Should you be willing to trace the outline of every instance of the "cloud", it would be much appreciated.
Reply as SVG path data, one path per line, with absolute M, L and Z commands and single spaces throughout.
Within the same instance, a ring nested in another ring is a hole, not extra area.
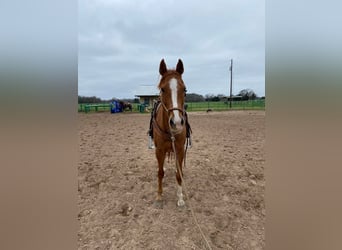
M 140 85 L 147 84 L 157 84 L 158 78 L 158 68 L 161 58 L 165 58 L 168 67 L 175 67 L 179 57 L 183 60 L 185 69 L 184 79 L 189 91 L 202 94 L 211 93 L 220 94 L 228 94 L 228 70 L 230 58 L 234 58 L 234 94 L 243 88 L 251 88 L 259 95 L 264 95 L 264 2 L 238 1 L 225 1 L 217 0 L 208 2 L 188 1 L 157 1 L 153 0 L 143 1 L 120 1 L 98 0 L 94 1 L 79 1 L 79 95 L 94 95 L 104 98 L 116 97 L 121 98 L 132 98 Z

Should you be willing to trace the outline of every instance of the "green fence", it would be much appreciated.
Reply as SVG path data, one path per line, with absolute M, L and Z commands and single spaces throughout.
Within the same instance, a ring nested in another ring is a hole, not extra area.
M 78 112 L 86 112 L 84 113 L 93 112 L 100 112 L 105 111 L 110 112 L 111 106 L 111 104 L 109 103 L 93 103 L 89 104 L 78 104 Z M 132 104 L 132 111 L 134 112 L 138 112 L 139 110 L 139 104 L 133 103 Z
M 216 111 L 231 110 L 229 109 L 236 110 L 261 110 L 265 109 L 265 102 L 264 98 L 259 100 L 237 101 L 232 101 L 232 106 L 230 109 L 230 103 L 228 102 L 195 102 L 187 103 L 188 107 L 187 106 L 187 111 L 205 111 L 209 110 Z
M 106 111 L 110 112 L 111 104 L 105 103 L 100 103 L 98 104 L 79 104 L 78 107 L 78 112 L 83 112 L 87 113 L 93 111 L 98 112 L 102 111 Z
M 214 111 L 235 110 L 265 110 L 265 99 L 257 99 L 259 100 L 237 101 L 232 101 L 232 109 L 229 102 L 191 102 L 187 103 L 187 111 L 191 112 L 200 111 L 205 111 L 210 110 Z M 98 112 L 105 111 L 110 112 L 111 104 L 107 103 L 100 103 L 98 104 L 79 104 L 78 108 L 78 112 Z M 146 112 L 144 106 L 136 103 L 132 103 L 133 108 L 132 112 L 142 112 L 140 113 Z

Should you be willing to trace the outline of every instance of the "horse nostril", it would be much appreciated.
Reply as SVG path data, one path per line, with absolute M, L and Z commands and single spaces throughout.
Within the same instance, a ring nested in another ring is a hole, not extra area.
M 181 121 L 181 125 L 184 125 L 184 119 L 182 117 Z
M 174 119 L 170 119 L 170 124 L 173 128 L 175 125 L 175 124 L 173 120 Z

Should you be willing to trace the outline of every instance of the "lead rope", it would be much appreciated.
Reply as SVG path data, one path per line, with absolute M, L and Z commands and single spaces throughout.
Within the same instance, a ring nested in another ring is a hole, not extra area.
M 205 242 L 208 248 L 208 249 L 212 250 L 212 249 L 201 228 L 194 213 L 191 205 L 190 200 L 187 194 L 187 189 L 184 181 L 183 178 L 182 171 L 181 173 L 180 168 L 177 160 L 177 156 L 175 148 L 175 138 L 173 134 L 171 136 L 172 146 L 175 157 L 176 167 L 178 172 L 179 172 L 184 190 L 185 195 L 187 198 L 188 203 L 190 211 L 195 222 L 195 223 L 199 230 L 201 234 L 201 235 Z M 185 161 L 186 157 L 187 145 L 186 147 L 184 159 L 184 167 L 185 165 Z M 188 144 L 188 141 L 187 142 Z

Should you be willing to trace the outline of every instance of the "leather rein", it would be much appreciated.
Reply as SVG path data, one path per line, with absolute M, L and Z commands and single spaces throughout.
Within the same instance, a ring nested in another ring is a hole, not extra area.
M 155 114 L 154 112 L 152 123 L 153 127 L 156 128 L 156 131 L 167 140 L 172 141 L 172 137 L 173 137 L 179 133 L 174 134 L 175 133 L 172 133 L 170 128 L 166 131 L 161 128 L 156 120 L 156 118 L 157 112 L 161 104 L 162 108 L 163 106 L 164 112 L 165 110 L 168 116 L 169 114 L 169 113 L 175 110 L 177 110 L 182 113 L 183 116 L 184 112 L 184 109 L 176 108 L 169 108 L 169 110 L 161 100 L 158 105 L 156 107 Z M 182 132 L 178 132 L 180 133 Z

